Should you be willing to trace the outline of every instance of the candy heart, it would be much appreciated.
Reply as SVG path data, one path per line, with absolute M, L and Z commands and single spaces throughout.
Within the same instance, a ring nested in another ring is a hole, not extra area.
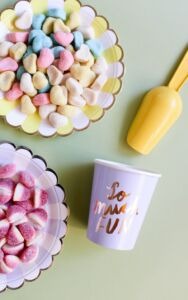
M 106 60 L 102 57 L 99 57 L 96 61 L 96 63 L 92 66 L 92 70 L 98 75 L 106 72 L 108 67 Z
M 96 77 L 95 73 L 92 71 L 91 71 L 90 67 L 86 66 L 82 66 L 78 64 L 74 64 L 71 68 L 70 70 L 73 77 L 78 80 L 83 87 L 88 87 L 92 84 Z
M 73 31 L 74 39 L 74 47 L 76 50 L 80 49 L 80 48 L 84 42 L 84 38 L 82 33 L 79 31 L 75 31 L 74 33 Z
M 18 65 L 16 61 L 13 59 L 9 57 L 5 57 L 7 58 L 2 58 L 4 59 L 0 60 L 0 72 L 9 71 L 16 71 L 18 69 Z
M 16 171 L 16 165 L 14 163 L 10 163 L 10 164 L 1 165 L 0 168 L 0 178 L 3 179 L 9 179 L 9 177 L 11 177 L 15 175 Z
M 37 14 L 39 15 L 34 15 L 33 17 L 32 28 L 35 29 L 41 29 L 44 21 L 46 17 L 44 14 Z
M 83 92 L 83 88 L 78 81 L 73 78 L 69 78 L 68 80 L 67 78 L 66 85 L 66 86 L 69 92 L 73 95 L 78 96 L 76 95 L 81 95 Z
M 6 37 L 8 39 L 6 40 L 14 43 L 21 42 L 26 43 L 28 41 L 29 33 L 27 32 L 11 32 L 13 33 L 8 33 Z
M 25 209 L 17 205 L 12 205 L 8 207 L 7 214 L 7 218 L 10 223 L 13 223 L 17 221 L 22 219 L 25 215 L 26 213 Z
M 12 87 L 9 91 L 5 93 L 5 98 L 10 101 L 14 101 L 18 99 L 23 95 L 23 91 L 20 88 L 20 84 L 17 82 L 15 82 Z
M 67 26 L 72 30 L 80 26 L 81 21 L 80 14 L 77 12 L 75 11 L 72 13 L 71 14 L 68 21 L 67 22 Z
M 73 64 L 74 62 L 74 58 L 72 54 L 69 50 L 64 50 L 64 51 L 60 53 L 60 59 L 58 64 L 58 68 L 62 71 L 64 72 L 65 71 L 69 70 Z
M 45 35 L 43 31 L 39 29 L 34 29 L 30 31 L 28 41 L 30 43 L 35 39 L 33 38 L 40 37 L 45 37 Z
M 4 92 L 6 92 L 10 90 L 15 78 L 15 73 L 11 71 L 7 71 L 0 74 L 0 90 Z
M 56 20 L 56 19 L 52 17 L 48 17 L 43 24 L 43 25 L 42 29 L 45 34 L 48 35 L 53 32 L 54 24 L 54 23 Z
M 54 33 L 61 31 L 65 32 L 66 33 L 70 32 L 71 31 L 69 27 L 65 25 L 63 21 L 61 19 L 57 19 L 54 23 L 54 25 L 53 29 Z
M 37 63 L 38 68 L 45 68 L 43 69 L 47 68 L 53 63 L 54 59 L 53 51 L 51 49 L 47 48 L 43 48 L 40 52 L 40 54 L 38 58 Z
M 19 225 L 18 224 L 18 228 L 25 241 L 30 241 L 34 239 L 36 232 L 33 226 L 33 225 L 28 222 L 25 222 L 23 223 Z
M 42 36 L 38 37 L 40 36 L 38 36 L 34 38 L 32 45 L 33 51 L 37 53 L 43 48 L 51 48 L 53 45 L 51 38 L 50 39 L 47 35 L 46 37 Z
M 21 255 L 20 253 L 20 258 L 22 262 L 23 263 L 31 263 L 35 261 L 38 255 L 39 251 L 39 249 L 37 245 L 32 245 L 27 247 L 22 251 Z
M 91 53 L 88 46 L 84 44 L 82 44 L 80 48 L 75 54 L 75 58 L 78 62 L 85 63 L 89 61 L 91 54 Z
M 33 99 L 33 103 L 35 106 L 39 106 L 49 104 L 50 102 L 50 98 L 48 93 L 44 93 L 42 94 L 43 93 L 36 95 Z
M 1 179 L 0 182 L 0 204 L 5 204 L 9 201 L 10 201 L 13 195 L 14 188 L 14 184 L 12 180 L 8 179 Z
M 39 107 L 39 114 L 42 120 L 43 119 L 47 119 L 50 114 L 51 113 L 56 111 L 56 105 L 52 104 L 46 104 L 48 105 L 43 105 Z
M 19 42 L 10 47 L 9 52 L 10 57 L 17 61 L 20 61 L 25 53 L 27 49 L 27 48 L 26 44 L 22 43 L 23 42 Z
M 34 208 L 38 208 L 42 206 L 46 205 L 49 199 L 49 196 L 47 191 L 39 188 L 37 187 L 36 186 L 34 193 L 34 198 L 33 200 L 34 204 Z
M 37 55 L 33 53 L 32 53 L 23 60 L 23 65 L 26 71 L 31 74 L 35 74 L 37 70 Z
M 62 82 L 63 76 L 62 72 L 54 66 L 52 65 L 48 67 L 47 72 L 50 84 L 53 85 L 58 85 Z
M 81 107 L 85 106 L 86 102 L 83 98 L 83 97 L 76 95 L 77 96 L 73 95 L 69 95 L 68 103 L 74 106 Z
M 81 32 L 83 35 L 85 40 L 92 39 L 94 39 L 95 35 L 95 31 L 94 31 L 93 27 L 90 26 L 90 27 L 81 26 L 76 29 Z
M 7 237 L 7 243 L 11 246 L 16 246 L 22 243 L 23 241 L 24 243 L 24 239 L 20 232 L 16 226 L 12 226 L 9 231 Z
M 89 88 L 85 88 L 83 93 L 82 95 L 88 105 L 93 106 L 97 104 L 98 96 L 98 91 L 93 90 Z
M 18 257 L 13 255 L 6 255 L 4 259 L 5 264 L 9 267 L 9 268 L 14 269 L 20 264 L 20 261 Z
M 28 213 L 27 215 L 29 219 L 33 224 L 33 225 L 37 227 L 42 228 L 45 226 L 48 219 L 48 215 L 46 211 L 42 208 L 39 208 L 35 209 Z M 56 113 L 53 113 L 50 115 L 54 114 Z
M 13 47 L 13 43 L 8 41 L 5 41 L 1 43 L 0 46 L 0 57 L 7 57 L 9 54 L 9 50 L 12 45 Z
M 20 81 L 20 87 L 23 92 L 29 96 L 33 97 L 37 94 L 37 90 L 34 88 L 31 75 L 28 73 L 23 73 L 23 74 Z
M 22 243 L 16 246 L 11 246 L 7 244 L 5 244 L 2 248 L 4 253 L 7 254 L 14 255 L 18 255 L 21 250 L 23 250 L 24 246 L 24 243 Z
M 39 71 L 35 73 L 33 77 L 33 84 L 36 89 L 40 90 L 44 88 L 48 85 L 48 81 L 44 73 L 43 73 Z
M 33 104 L 30 97 L 28 95 L 24 95 L 21 99 L 21 112 L 27 115 L 30 115 L 35 113 L 36 112 L 36 108 Z
M 87 40 L 86 43 L 91 51 L 95 57 L 97 57 L 101 56 L 101 55 L 103 51 L 104 50 L 102 45 L 99 41 L 94 39 L 89 39 L 91 40 Z
M 35 180 L 34 178 L 29 172 L 25 171 L 20 171 L 17 176 L 18 180 L 18 182 L 19 182 L 25 186 L 25 187 L 29 188 L 33 188 L 35 185 Z
M 65 47 L 66 47 L 71 44 L 72 40 L 73 42 L 74 37 L 72 33 L 60 32 L 56 32 L 54 35 L 54 39 L 61 45 Z
M 51 103 L 55 105 L 59 105 L 62 106 L 67 104 L 67 91 L 66 87 L 62 86 L 53 86 L 50 92 L 50 99 Z
M 15 22 L 15 26 L 19 29 L 24 30 L 26 30 L 30 28 L 32 24 L 32 17 L 33 17 L 31 12 L 29 11 L 25 11 L 20 17 L 19 16 Z
M 65 126 L 68 122 L 68 121 L 67 117 L 64 116 L 58 113 L 54 112 L 50 114 L 49 117 L 49 121 L 51 125 L 55 128 L 59 128 Z

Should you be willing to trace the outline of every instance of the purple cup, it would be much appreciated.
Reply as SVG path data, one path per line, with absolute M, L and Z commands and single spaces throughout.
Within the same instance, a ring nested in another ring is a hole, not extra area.
M 153 194 L 159 179 L 162 175 L 138 169 L 131 166 L 119 163 L 97 159 L 95 162 L 95 167 L 92 192 L 87 235 L 88 239 L 95 243 L 111 249 L 124 250 L 132 250 L 134 247 L 137 239 Z

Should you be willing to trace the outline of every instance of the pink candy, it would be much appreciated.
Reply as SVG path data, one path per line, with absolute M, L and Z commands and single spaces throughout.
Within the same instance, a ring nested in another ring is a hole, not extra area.
M 4 219 L 0 221 L 0 239 L 4 238 L 8 232 L 10 224 L 9 226 L 9 224 L 8 220 Z
M 58 63 L 58 68 L 62 71 L 64 72 L 65 71 L 69 70 L 73 64 L 74 62 L 74 58 L 72 54 L 69 50 L 65 50 L 63 51 L 62 51 L 60 55 L 60 59 Z
M 17 256 L 13 255 L 6 255 L 4 259 L 5 264 L 6 264 L 9 268 L 14 269 L 19 265 L 20 261 L 20 260 Z
M 8 178 L 14 176 L 16 171 L 16 167 L 15 164 L 6 164 L 8 165 L 0 166 L 0 178 Z
M 35 209 L 29 213 L 27 215 L 29 219 L 33 224 L 36 228 L 43 228 L 45 225 L 48 219 L 48 217 L 47 213 L 44 209 L 40 208 L 36 209 Z
M 54 56 L 52 50 L 48 49 L 49 48 L 45 48 L 41 50 L 40 53 L 39 57 L 37 61 L 37 64 L 39 68 L 44 68 L 44 69 L 49 67 L 53 62 L 54 60 Z
M 11 71 L 16 71 L 18 68 L 18 63 L 13 59 L 9 57 L 5 58 L 0 61 L 0 72 Z
M 18 177 L 18 181 L 24 185 L 25 187 L 29 188 L 33 188 L 35 184 L 35 182 L 33 176 L 29 174 L 29 173 L 25 171 L 21 171 L 20 173 L 19 171 Z
M 21 201 L 15 202 L 15 204 L 20 206 L 26 210 L 28 212 L 33 209 L 33 204 L 31 200 L 26 200 L 28 201 Z
M 9 231 L 7 237 L 7 243 L 11 246 L 16 246 L 22 243 L 23 241 L 24 243 L 24 239 L 20 232 L 16 226 L 12 226 Z
M 54 34 L 54 39 L 61 45 L 65 47 L 69 46 L 73 40 L 74 38 L 73 34 L 71 33 L 66 33 L 62 31 L 59 31 Z
M 13 197 L 14 182 L 10 179 L 0 179 L 0 204 L 4 204 L 8 202 L 10 199 L 11 201 L 12 195 Z
M 38 188 L 35 189 L 34 198 L 34 208 L 39 208 L 40 206 L 44 206 L 48 201 L 48 193 L 44 190 L 42 190 Z
M 29 33 L 27 32 L 11 32 L 13 33 L 8 33 L 6 37 L 7 41 L 14 42 L 12 43 L 22 42 L 24 43 L 28 41 Z
M 14 223 L 20 220 L 25 216 L 26 212 L 24 208 L 18 205 L 12 205 L 8 208 L 7 213 L 7 218 L 10 223 Z
M 21 234 L 25 240 L 26 241 L 32 241 L 35 237 L 36 233 L 34 228 L 29 222 L 25 222 L 25 223 L 18 225 L 18 228 Z
M 2 248 L 3 252 L 6 254 L 14 255 L 18 255 L 20 252 L 20 251 L 24 249 L 24 243 L 22 243 L 20 244 L 15 246 L 11 246 L 7 244 L 5 244 Z
M 43 93 L 36 95 L 33 99 L 33 103 L 35 106 L 39 106 L 43 105 L 50 104 L 50 97 L 48 93 Z
M 10 101 L 14 101 L 18 99 L 23 95 L 23 91 L 20 88 L 20 84 L 18 83 L 14 83 L 11 89 L 10 91 L 9 89 L 9 91 L 5 93 L 5 98 Z
M 20 258 L 23 263 L 30 263 L 34 261 L 35 261 L 36 257 L 37 258 L 39 250 L 37 246 L 36 245 L 32 245 L 24 249 L 20 255 Z
M 31 195 L 31 190 L 25 187 L 23 184 L 19 183 L 16 186 L 14 193 L 13 201 L 18 202 L 26 201 L 30 199 Z

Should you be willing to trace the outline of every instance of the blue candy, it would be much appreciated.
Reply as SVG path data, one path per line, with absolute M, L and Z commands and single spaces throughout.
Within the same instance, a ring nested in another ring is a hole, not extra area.
M 50 91 L 51 87 L 51 86 L 48 82 L 48 85 L 44 88 L 37 91 L 41 94 L 42 93 L 46 93 Z
M 49 9 L 47 13 L 47 17 L 53 17 L 62 19 L 64 22 L 66 19 L 66 11 L 65 13 L 64 9 Z
M 82 33 L 79 31 L 75 31 L 74 33 L 73 31 L 74 39 L 73 43 L 75 50 L 79 50 L 81 46 L 84 42 L 84 38 Z
M 37 30 L 41 29 L 44 21 L 46 17 L 44 14 L 37 14 L 39 15 L 34 15 L 33 17 L 32 28 Z
M 51 38 L 50 38 L 47 36 L 43 37 L 39 36 L 36 36 L 33 41 L 32 46 L 33 52 L 37 53 L 40 52 L 41 49 L 44 48 L 51 48 L 53 45 Z
M 56 59 L 60 57 L 60 53 L 65 50 L 64 47 L 60 46 L 57 46 L 53 48 L 52 49 L 54 56 Z
M 33 50 L 31 46 L 28 46 L 28 47 L 23 57 L 23 59 L 27 57 L 28 56 L 33 53 Z
M 23 74 L 24 73 L 26 72 L 24 67 L 22 66 L 20 66 L 17 71 L 16 74 L 17 81 L 18 79 L 20 81 Z
M 45 37 L 46 36 L 44 32 L 42 30 L 38 30 L 34 29 L 30 31 L 32 32 L 29 33 L 29 37 L 28 42 L 31 43 L 34 39 L 34 38 L 38 37 L 42 38 L 40 37 Z
M 89 39 L 91 40 L 87 40 L 85 43 L 89 48 L 91 52 L 92 52 L 95 57 L 97 57 L 101 56 L 101 55 L 104 50 L 102 44 L 98 41 L 94 39 Z

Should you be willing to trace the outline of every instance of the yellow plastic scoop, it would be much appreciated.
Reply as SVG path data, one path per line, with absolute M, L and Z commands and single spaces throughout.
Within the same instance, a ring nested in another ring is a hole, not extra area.
M 179 91 L 188 78 L 188 50 L 172 78 L 167 86 L 163 86 L 157 87 L 153 89 L 144 97 L 143 101 L 131 126 L 128 133 L 127 141 L 130 146 L 140 153 L 145 155 L 150 153 L 152 149 L 153 149 L 172 126 L 181 114 L 182 110 L 182 100 L 178 91 Z

